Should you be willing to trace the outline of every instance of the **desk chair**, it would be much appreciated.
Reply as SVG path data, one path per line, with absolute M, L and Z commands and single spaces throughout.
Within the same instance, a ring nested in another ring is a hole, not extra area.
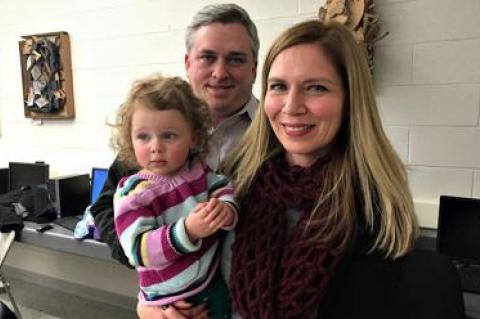
M 4 276 L 1 270 L 7 255 L 14 241 L 15 235 L 15 231 L 11 231 L 8 233 L 0 233 L 0 293 L 7 293 L 7 294 L 12 305 L 17 319 L 22 319 L 19 309 L 16 303 L 10 290 L 10 285 Z

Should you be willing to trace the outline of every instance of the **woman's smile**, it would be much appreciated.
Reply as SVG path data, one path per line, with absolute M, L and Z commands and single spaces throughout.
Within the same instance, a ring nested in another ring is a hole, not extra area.
M 301 137 L 308 134 L 310 132 L 311 132 L 314 127 L 314 125 L 296 124 L 281 124 L 283 127 L 286 134 L 287 135 L 293 137 Z

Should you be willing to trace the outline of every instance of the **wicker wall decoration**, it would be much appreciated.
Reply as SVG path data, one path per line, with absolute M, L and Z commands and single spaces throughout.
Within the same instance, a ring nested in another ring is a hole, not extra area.
M 373 74 L 374 66 L 374 44 L 388 35 L 388 32 L 381 33 L 378 18 L 374 13 L 374 5 L 373 0 L 327 0 L 325 4 L 319 9 L 319 19 L 322 21 L 328 21 L 333 20 L 346 26 L 353 34 L 357 42 L 365 46 L 368 56 L 368 61 L 371 74 Z

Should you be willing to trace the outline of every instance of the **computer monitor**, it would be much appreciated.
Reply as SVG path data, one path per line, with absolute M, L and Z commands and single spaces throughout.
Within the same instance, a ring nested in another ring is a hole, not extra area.
M 449 196 L 441 196 L 440 200 L 438 221 L 437 244 L 437 249 L 440 253 L 449 257 L 453 260 L 469 264 L 475 264 L 480 265 L 480 199 Z
M 11 191 L 19 189 L 25 186 L 43 185 L 47 188 L 49 177 L 49 165 L 42 162 L 31 163 L 17 162 L 9 162 L 9 190 Z
M 0 168 L 0 194 L 7 193 L 9 190 L 9 169 L 7 168 Z
M 102 168 L 98 168 L 94 167 L 93 169 L 92 167 L 91 178 L 91 204 L 93 204 L 97 199 L 103 187 L 103 186 L 108 174 L 108 169 Z

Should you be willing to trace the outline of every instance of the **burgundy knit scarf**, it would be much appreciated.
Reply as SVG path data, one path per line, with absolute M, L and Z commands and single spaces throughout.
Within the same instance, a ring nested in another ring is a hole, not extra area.
M 319 224 L 311 226 L 305 231 L 310 211 L 317 200 L 324 174 L 325 159 L 318 160 L 311 168 L 290 167 L 282 155 L 267 161 L 261 168 L 248 193 L 242 201 L 240 219 L 235 231 L 236 235 L 232 253 L 231 288 L 234 309 L 245 319 L 304 318 L 311 316 L 320 304 L 326 290 L 327 285 L 342 254 L 328 244 L 313 244 L 307 239 L 319 232 Z M 288 233 L 286 214 L 287 209 L 303 211 L 298 222 L 292 231 Z M 321 211 L 328 214 L 328 207 L 323 207 Z

